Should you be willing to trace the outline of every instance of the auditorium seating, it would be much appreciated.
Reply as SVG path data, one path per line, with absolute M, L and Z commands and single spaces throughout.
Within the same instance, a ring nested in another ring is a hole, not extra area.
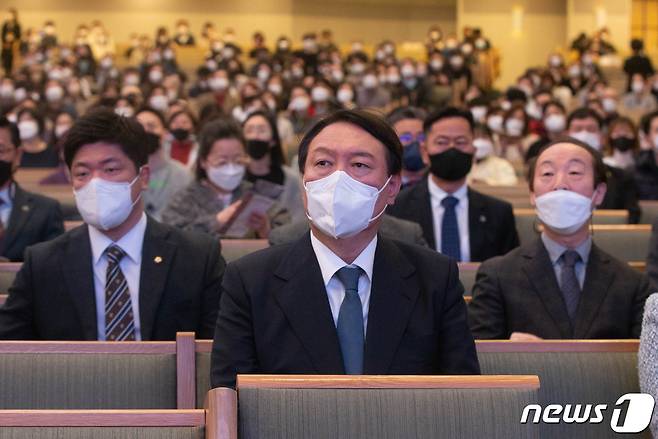
M 603 250 L 620 260 L 625 262 L 638 261 L 645 261 L 648 255 L 651 230 L 651 225 L 645 224 L 629 225 L 594 224 L 592 227 L 593 241 Z
M 235 260 L 250 253 L 269 247 L 268 241 L 264 239 L 221 239 L 221 248 L 222 254 L 227 263 Z
M 635 340 L 581 340 L 575 341 L 566 340 L 562 341 L 521 342 L 503 341 L 476 341 L 482 374 L 537 374 L 541 380 L 540 399 L 543 405 L 554 403 L 567 404 L 607 404 L 611 408 L 620 396 L 632 392 L 639 392 L 637 369 L 637 353 L 639 342 Z M 610 437 L 610 428 L 608 424 L 571 425 L 563 423 L 544 425 L 546 437 L 566 437 L 591 438 Z
M 239 435 L 242 439 L 294 438 L 471 438 L 484 437 L 507 438 L 539 438 L 538 425 L 519 423 L 520 415 L 527 404 L 537 403 L 540 381 L 534 376 L 363 376 L 239 375 L 237 384 Z
M 646 200 L 644 201 L 640 201 L 639 203 L 641 210 L 641 215 L 640 224 L 653 224 L 658 218 L 658 201 L 652 201 Z
M 194 364 L 190 364 L 187 358 L 193 358 L 194 346 L 194 333 L 179 333 L 177 342 L 121 342 L 17 341 L 0 341 L 0 409 L 189 409 L 194 407 Z
M 85 438 L 104 439 L 130 439 L 134 438 L 147 439 L 220 439 L 224 436 L 209 436 L 206 427 L 206 412 L 202 410 L 98 410 L 91 411 L 77 410 L 55 411 L 51 410 L 0 410 L 0 439 L 81 439 Z
M 7 293 L 9 288 L 13 284 L 16 274 L 22 265 L 21 263 L 0 263 L 0 293 Z M 0 297 L 0 304 L 5 302 Z

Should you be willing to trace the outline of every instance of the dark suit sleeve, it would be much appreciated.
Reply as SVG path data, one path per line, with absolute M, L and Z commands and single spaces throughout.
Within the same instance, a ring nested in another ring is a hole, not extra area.
M 40 242 L 48 241 L 55 238 L 60 235 L 64 233 L 65 229 L 64 228 L 63 215 L 60 203 L 56 202 L 50 210 L 47 220 L 42 238 Z
M 202 339 L 211 339 L 213 335 L 218 313 L 221 290 L 221 285 L 226 265 L 221 253 L 218 240 L 211 240 L 207 254 L 207 261 L 205 273 L 205 284 L 203 294 L 203 304 L 201 310 L 202 313 L 196 337 Z
M 501 246 L 499 255 L 503 255 L 507 253 L 515 248 L 520 244 L 514 216 L 512 206 L 506 203 L 504 213 L 504 224 L 508 224 L 507 225 L 504 230 L 504 235 L 501 239 Z
M 651 237 L 649 247 L 649 253 L 647 259 L 647 273 L 652 287 L 654 291 L 658 291 L 658 218 L 653 224 Z
M 0 307 L 0 339 L 27 340 L 32 340 L 36 338 L 36 331 L 34 325 L 34 321 L 32 277 L 32 253 L 29 248 L 25 254 L 25 259 L 22 266 L 9 290 L 9 296 L 4 306 Z
M 444 374 L 480 374 L 480 369 L 474 342 L 467 321 L 467 311 L 463 295 L 463 287 L 458 277 L 458 268 L 456 262 L 452 261 L 450 263 L 441 319 L 440 350 L 439 355 L 440 360 L 439 373 Z
M 235 387 L 235 383 L 237 374 L 254 372 L 259 369 L 253 332 L 251 306 L 241 274 L 235 263 L 228 265 L 222 284 L 222 293 L 213 344 L 211 362 L 211 387 Z
M 469 324 L 474 337 L 477 339 L 508 339 L 503 299 L 498 277 L 499 264 L 496 263 L 496 259 L 492 259 L 481 264 L 476 275 L 476 281 L 474 285 L 472 295 L 472 300 L 469 306 Z
M 643 316 L 645 303 L 648 298 L 654 290 L 651 289 L 648 277 L 642 273 L 639 283 L 638 284 L 633 305 L 633 321 L 631 331 L 631 338 L 640 338 L 641 333 Z
M 630 224 L 636 224 L 640 222 L 641 210 L 638 199 L 638 189 L 633 175 L 629 172 L 623 171 L 621 179 L 622 194 L 624 195 L 624 203 L 623 207 L 629 211 L 629 218 L 628 220 Z

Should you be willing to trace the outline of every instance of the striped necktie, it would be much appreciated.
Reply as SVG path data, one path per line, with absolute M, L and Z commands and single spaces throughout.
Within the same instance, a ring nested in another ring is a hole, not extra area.
M 106 340 L 111 341 L 135 341 L 135 334 L 134 317 L 129 289 L 126 279 L 119 265 L 120 261 L 126 254 L 121 248 L 113 244 L 105 250 L 108 261 L 105 290 L 105 330 Z

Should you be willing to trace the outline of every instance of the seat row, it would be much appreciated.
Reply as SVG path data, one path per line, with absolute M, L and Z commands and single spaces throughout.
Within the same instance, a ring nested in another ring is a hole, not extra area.
M 639 391 L 637 375 L 637 340 L 615 341 L 547 341 L 528 343 L 505 341 L 477 341 L 476 345 L 483 377 L 407 377 L 239 376 L 237 397 L 231 389 L 220 389 L 210 393 L 210 360 L 212 344 L 211 340 L 195 340 L 193 333 L 179 333 L 176 342 L 0 342 L 0 426 L 15 426 L 14 435 L 3 436 L 8 430 L 0 428 L 0 437 L 61 437 L 57 436 L 28 436 L 31 427 L 74 428 L 92 428 L 104 425 L 119 428 L 144 428 L 144 433 L 116 437 L 229 437 L 238 421 L 241 437 L 437 437 L 537 437 L 536 426 L 519 424 L 523 408 L 528 404 L 605 404 L 611 408 L 622 394 Z M 577 425 L 561 423 L 537 426 L 557 437 L 592 437 L 609 435 L 609 425 L 599 424 Z M 206 436 L 221 429 L 223 436 Z M 164 434 L 161 429 L 178 428 Z

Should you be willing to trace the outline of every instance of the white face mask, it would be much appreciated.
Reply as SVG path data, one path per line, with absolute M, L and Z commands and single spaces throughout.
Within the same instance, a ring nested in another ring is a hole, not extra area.
M 133 207 L 141 198 L 141 192 L 134 202 L 132 199 L 132 186 L 140 176 L 138 175 L 130 182 L 111 182 L 96 177 L 91 179 L 85 186 L 78 190 L 74 190 L 76 205 L 85 223 L 98 229 L 103 230 L 110 230 L 122 224 L 128 217 L 132 211 Z
M 150 106 L 155 109 L 162 112 L 166 111 L 168 106 L 168 99 L 166 96 L 162 95 L 155 95 L 150 98 L 149 101 Z
M 600 137 L 597 133 L 593 133 L 585 130 L 580 130 L 582 131 L 575 132 L 568 134 L 572 137 L 585 143 L 594 149 L 599 151 L 601 147 L 600 141 Z
M 294 111 L 302 112 L 307 110 L 310 105 L 309 99 L 307 97 L 303 96 L 299 96 L 292 99 L 289 104 L 289 108 Z
M 56 102 L 62 99 L 64 95 L 64 90 L 60 87 L 50 87 L 46 89 L 45 93 L 46 99 L 50 102 Z
M 470 109 L 472 115 L 476 122 L 481 122 L 486 119 L 487 111 L 487 107 L 483 106 L 475 106 Z
M 487 126 L 493 131 L 497 133 L 502 133 L 503 117 L 500 115 L 493 115 L 488 118 L 487 122 Z
M 230 192 L 236 189 L 240 184 L 245 173 L 245 166 L 231 163 L 215 167 L 209 167 L 206 172 L 209 180 L 218 187 L 226 191 Z
M 560 114 L 552 114 L 547 116 L 544 122 L 545 128 L 551 133 L 559 133 L 563 131 L 566 127 L 566 119 L 564 115 Z
M 23 121 L 18 123 L 18 127 L 21 140 L 31 139 L 37 136 L 39 131 L 38 124 L 34 121 L 29 120 L 27 121 Z
M 493 155 L 494 151 L 493 144 L 489 139 L 483 138 L 477 138 L 473 140 L 473 145 L 476 149 L 475 154 L 475 160 L 483 159 L 491 155 Z
M 505 123 L 505 127 L 506 133 L 510 136 L 514 137 L 518 137 L 522 135 L 524 126 L 523 122 L 521 120 L 513 118 L 509 118 Z
M 330 96 L 330 95 L 327 89 L 323 87 L 314 87 L 311 92 L 312 100 L 315 102 L 325 102 L 329 100 Z
M 616 111 L 617 105 L 615 99 L 611 98 L 604 98 L 602 101 L 602 105 L 604 110 L 608 113 L 612 113 Z
M 211 89 L 215 91 L 224 90 L 228 87 L 229 83 L 228 79 L 223 77 L 214 77 L 209 79 L 208 84 Z
M 54 130 L 55 136 L 55 137 L 59 139 L 60 138 L 70 129 L 70 125 L 65 125 L 61 124 L 63 125 L 56 125 Z
M 349 89 L 342 89 L 338 91 L 337 96 L 338 101 L 342 103 L 347 103 L 352 101 L 353 97 L 353 92 Z
M 380 217 L 384 213 L 385 208 L 373 218 L 374 208 L 380 194 L 388 184 L 391 177 L 389 177 L 383 187 L 379 189 L 355 180 L 345 172 L 339 170 L 324 178 L 309 182 L 305 182 L 304 186 L 307 196 L 308 219 L 323 232 L 337 239 L 353 236 L 366 229 L 370 223 Z
M 575 233 L 591 218 L 593 207 L 592 199 L 572 191 L 566 190 L 556 190 L 547 193 L 536 198 L 535 203 L 535 207 L 538 217 L 543 224 L 548 227 L 556 233 L 562 235 L 569 235 Z

